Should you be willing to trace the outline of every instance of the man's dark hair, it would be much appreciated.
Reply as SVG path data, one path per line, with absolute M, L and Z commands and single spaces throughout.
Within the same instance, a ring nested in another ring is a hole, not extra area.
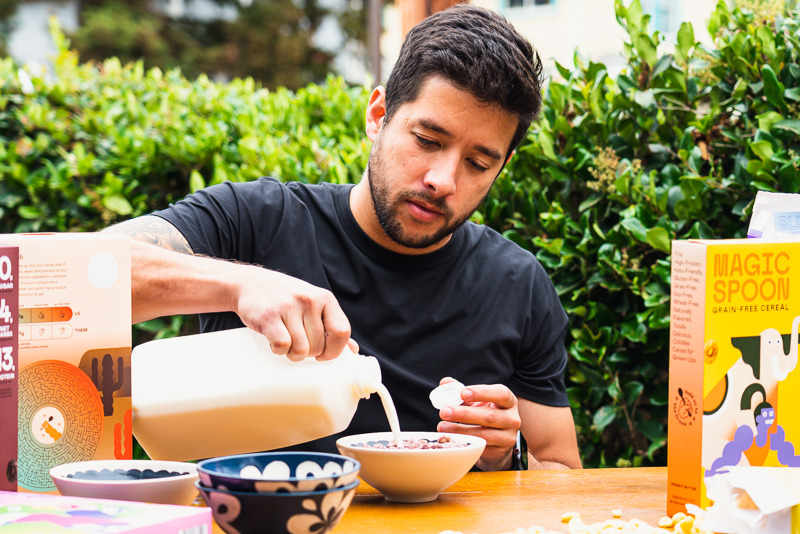
M 386 123 L 390 121 L 393 115 L 402 104 L 415 101 L 423 84 L 432 76 L 441 76 L 458 88 L 469 92 L 480 102 L 490 105 L 496 105 L 520 119 L 506 156 L 518 146 L 533 121 L 538 115 L 541 105 L 542 66 L 539 56 L 530 43 L 523 37 L 501 16 L 489 10 L 467 4 L 458 4 L 427 18 L 415 26 L 408 34 L 402 46 L 399 57 L 386 84 Z

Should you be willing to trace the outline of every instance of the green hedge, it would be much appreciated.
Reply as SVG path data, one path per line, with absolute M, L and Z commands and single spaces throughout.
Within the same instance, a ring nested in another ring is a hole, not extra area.
M 692 26 L 682 25 L 673 55 L 659 54 L 660 34 L 650 32 L 638 1 L 615 3 L 616 15 L 629 37 L 622 50 L 629 63 L 621 74 L 610 74 L 605 66 L 575 56 L 574 66 L 561 66 L 546 90 L 543 114 L 475 217 L 536 254 L 549 271 L 570 317 L 568 385 L 585 466 L 665 465 L 669 326 L 670 240 L 690 237 L 721 238 L 744 237 L 752 201 L 757 190 L 797 192 L 800 188 L 800 63 L 800 17 L 776 1 L 737 0 L 731 8 L 722 0 L 707 25 L 716 45 L 710 49 L 697 44 Z M 81 64 L 56 30 L 58 49 L 55 82 L 37 78 L 25 91 L 16 66 L 6 58 L 0 64 L 0 232 L 43 231 L 89 231 L 163 207 L 197 189 L 225 180 L 246 181 L 268 173 L 285 180 L 357 182 L 365 166 L 370 146 L 363 133 L 367 88 L 347 86 L 337 77 L 301 90 L 268 92 L 247 79 L 220 85 L 202 77 L 190 82 L 177 72 L 145 71 L 140 63 Z M 186 317 L 147 322 L 134 330 L 138 340 L 190 331 L 197 325 Z

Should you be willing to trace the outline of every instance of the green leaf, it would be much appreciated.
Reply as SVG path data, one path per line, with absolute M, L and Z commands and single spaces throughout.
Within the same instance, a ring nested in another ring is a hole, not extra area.
M 616 419 L 616 409 L 612 406 L 604 406 L 593 415 L 593 423 L 599 432 L 601 432 Z
M 113 212 L 124 216 L 129 215 L 133 212 L 133 208 L 126 198 L 124 196 L 117 194 L 112 194 L 104 197 L 102 201 L 104 207 Z
M 776 131 L 781 133 L 785 133 L 795 137 L 800 137 L 800 120 L 794 119 L 784 120 L 773 124 L 769 131 L 772 133 L 776 133 Z
M 631 232 L 636 239 L 641 242 L 647 242 L 647 233 L 648 231 L 641 221 L 635 218 L 629 218 L 622 220 L 620 224 L 626 229 Z
M 630 406 L 637 400 L 644 390 L 644 386 L 641 382 L 637 381 L 632 381 L 625 384 L 623 388 L 625 392 L 626 400 L 626 404 Z
M 190 177 L 189 185 L 190 187 L 190 191 L 193 193 L 201 189 L 205 188 L 205 183 L 203 178 L 201 174 L 196 170 L 192 170 Z
M 637 31 L 641 28 L 642 18 L 642 9 L 639 0 L 633 0 L 627 9 L 627 16 L 628 28 L 629 32 Z
M 771 144 L 767 141 L 760 141 L 756 142 L 749 143 L 750 147 L 753 151 L 762 161 L 767 162 L 773 155 L 773 149 Z
M 774 70 L 768 65 L 764 65 L 762 68 L 762 76 L 764 84 L 764 92 L 768 102 L 779 109 L 784 113 L 788 113 L 788 109 L 783 98 L 784 86 L 780 82 Z
M 773 125 L 784 120 L 784 117 L 778 113 L 773 111 L 771 111 L 755 116 L 758 121 L 758 128 L 768 132 L 772 129 Z
M 653 69 L 651 76 L 652 79 L 655 79 L 668 70 L 672 65 L 672 57 L 668 55 L 663 55 L 658 61 Z
M 732 94 L 732 98 L 738 100 L 742 98 L 745 94 L 747 90 L 748 86 L 747 81 L 742 78 L 739 78 L 736 83 Z
M 661 227 L 655 227 L 647 231 L 646 238 L 647 243 L 657 250 L 670 254 L 670 237 L 668 231 Z
M 772 29 L 766 26 L 763 26 L 756 31 L 756 35 L 760 40 L 762 44 L 762 52 L 771 60 L 777 58 L 777 52 Z
M 645 62 L 652 67 L 657 63 L 657 49 L 651 38 L 645 34 L 639 34 L 636 40 L 635 44 Z
M 793 88 L 786 89 L 783 94 L 784 98 L 795 101 L 800 101 L 800 87 L 791 87 Z
M 652 90 L 648 90 L 644 91 L 636 91 L 634 94 L 634 101 L 638 104 L 643 108 L 648 108 L 652 106 L 655 102 Z
M 694 34 L 692 25 L 688 22 L 683 22 L 678 32 L 677 37 L 676 55 L 681 61 L 686 62 L 689 56 L 690 49 L 694 46 L 695 42 Z

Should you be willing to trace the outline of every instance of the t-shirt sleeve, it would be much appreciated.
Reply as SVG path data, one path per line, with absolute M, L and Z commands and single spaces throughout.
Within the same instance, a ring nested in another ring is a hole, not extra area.
M 218 258 L 236 260 L 251 263 L 267 251 L 280 225 L 286 199 L 285 187 L 279 181 L 269 178 L 262 178 L 257 181 L 244 183 L 227 182 L 199 190 L 164 210 L 153 213 L 174 225 L 186 238 L 195 254 L 202 254 Z
M 567 360 L 567 352 L 564 344 L 568 323 L 568 319 L 553 285 L 542 266 L 536 262 L 534 270 L 532 289 L 530 322 L 527 335 L 523 345 L 523 352 L 520 356 L 517 367 L 511 377 L 509 387 L 517 396 L 544 405 L 556 407 L 564 407 L 569 406 L 564 377 Z

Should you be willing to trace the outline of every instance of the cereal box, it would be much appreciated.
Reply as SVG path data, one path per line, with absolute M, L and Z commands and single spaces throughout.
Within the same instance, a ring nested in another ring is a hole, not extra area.
M 18 491 L 57 492 L 48 469 L 64 463 L 96 459 L 130 458 L 132 450 L 130 361 L 131 329 L 130 238 L 110 233 L 64 233 L 60 234 L 0 234 L 0 242 L 19 246 L 19 306 L 15 323 L 18 328 L 19 357 L 18 366 L 19 401 L 18 416 Z
M 0 530 L 5 534 L 75 534 L 98 533 L 153 534 L 211 534 L 213 530 L 211 509 L 207 507 L 169 505 L 117 500 L 18 493 L 5 493 L 0 490 Z
M 18 248 L 14 246 L 0 246 L 0 490 L 12 491 L 16 490 L 17 480 L 17 418 L 18 396 L 17 368 L 18 364 L 18 331 L 16 321 L 18 310 Z
M 693 240 L 673 242 L 672 255 L 668 446 L 668 515 L 684 512 L 687 503 L 708 507 L 704 479 L 725 472 L 727 466 L 800 466 L 800 370 L 796 369 L 798 361 L 798 327 L 800 323 L 800 242 L 759 239 L 736 240 Z

